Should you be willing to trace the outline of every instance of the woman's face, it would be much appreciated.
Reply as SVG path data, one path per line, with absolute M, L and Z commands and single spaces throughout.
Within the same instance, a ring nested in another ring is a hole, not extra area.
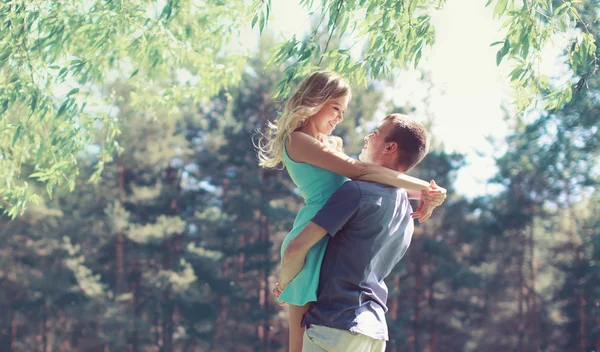
M 348 95 L 343 97 L 328 100 L 322 108 L 317 113 L 310 117 L 310 121 L 320 133 L 327 135 L 331 135 L 337 124 L 343 121 L 343 114 L 347 108 L 349 101 Z

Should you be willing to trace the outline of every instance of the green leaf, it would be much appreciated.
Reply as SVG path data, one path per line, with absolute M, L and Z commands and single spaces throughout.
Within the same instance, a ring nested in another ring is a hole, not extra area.
M 261 12 L 259 27 L 261 36 L 264 29 L 266 22 L 265 14 Z
M 563 4 L 558 7 L 554 10 L 554 15 L 553 17 L 557 18 L 559 17 L 569 9 L 570 3 L 566 2 L 563 3 Z
M 525 70 L 521 67 L 519 66 L 514 69 L 513 70 L 510 75 L 511 80 L 514 81 L 520 78 L 520 77 L 524 71 Z
M 410 1 L 409 4 L 408 13 L 412 15 L 415 11 L 419 2 L 420 1 Z
M 18 81 L 19 79 L 19 75 L 17 74 L 12 74 L 8 82 L 10 83 L 8 84 L 12 84 Z
M 509 52 L 510 47 L 510 43 L 508 39 L 506 39 L 504 43 L 504 45 L 497 53 L 496 59 L 497 65 L 498 67 L 505 55 Z
M 0 116 L 1 116 L 8 110 L 9 104 L 9 100 L 7 99 L 3 101 L 2 106 L 0 109 Z
M 44 146 L 44 142 L 42 141 L 41 141 L 37 152 L 36 157 L 38 160 L 41 160 L 42 155 L 45 150 Z
M 414 64 L 414 68 L 416 69 L 421 58 L 422 53 L 422 49 L 420 47 L 415 56 Z
M 37 91 L 33 93 L 32 96 L 30 107 L 32 114 L 36 110 L 39 97 Z
M 270 9 L 271 5 L 270 4 L 270 0 L 267 0 L 267 2 L 265 6 L 266 6 L 266 19 L 267 21 L 270 16 Z
M 22 129 L 22 125 L 19 125 L 16 130 L 14 135 L 13 136 L 11 145 L 14 147 L 17 141 L 20 137 Z
M 168 2 L 166 6 L 164 7 L 160 16 L 162 19 L 163 15 L 167 21 L 170 17 L 172 13 L 172 6 L 171 2 Z
M 258 7 L 259 7 L 262 2 L 261 0 L 255 0 L 250 7 L 250 10 L 254 12 L 255 11 L 256 11 Z
M 573 99 L 572 98 L 573 91 L 571 86 L 568 86 L 563 93 L 563 99 L 564 103 L 568 103 L 569 102 Z
M 64 79 L 68 73 L 68 69 L 67 67 L 63 67 L 59 72 L 58 76 L 57 77 L 60 81 L 60 79 Z
M 11 52 L 10 50 L 7 50 L 1 54 L 0 57 L 0 64 L 4 65 L 3 64 L 7 61 L 5 60 L 10 56 Z
M 52 181 L 51 181 L 47 183 L 46 186 L 47 193 L 50 199 L 52 199 L 52 194 L 54 185 Z
M 502 16 L 506 10 L 508 4 L 508 0 L 498 0 L 493 12 L 493 16 L 498 18 Z
M 38 171 L 40 172 L 31 173 L 33 174 L 29 175 L 29 178 L 33 178 L 44 179 L 48 175 L 47 172 L 43 171 Z
M 80 26 L 74 33 L 75 34 L 77 34 L 86 30 L 94 27 L 94 24 L 90 23 Z
M 67 93 L 66 97 L 68 97 L 79 92 L 80 89 L 78 88 L 74 88 L 72 89 Z
M 383 39 L 380 35 L 375 41 L 372 48 L 376 50 L 380 48 L 383 41 Z
M 59 117 L 64 113 L 67 106 L 69 100 L 68 99 L 64 101 L 59 108 L 59 109 L 56 115 L 57 119 Z

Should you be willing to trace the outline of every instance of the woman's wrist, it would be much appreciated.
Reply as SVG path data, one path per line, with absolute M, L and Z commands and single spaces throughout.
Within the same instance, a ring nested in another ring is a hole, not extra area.
M 413 187 L 408 188 L 408 189 L 412 189 L 418 191 L 426 191 L 430 189 L 430 185 L 429 183 L 425 181 L 405 174 L 401 174 L 399 177 L 408 182 L 411 182 L 416 185 Z

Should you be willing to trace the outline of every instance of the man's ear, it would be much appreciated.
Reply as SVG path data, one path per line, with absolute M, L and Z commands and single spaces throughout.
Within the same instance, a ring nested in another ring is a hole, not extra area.
M 387 145 L 384 149 L 384 153 L 387 154 L 394 153 L 398 148 L 397 143 L 393 142 L 391 142 L 387 144 Z

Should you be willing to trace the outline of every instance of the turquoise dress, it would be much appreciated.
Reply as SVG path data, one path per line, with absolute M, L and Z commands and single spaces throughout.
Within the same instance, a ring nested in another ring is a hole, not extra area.
M 292 230 L 286 236 L 282 245 L 281 252 L 282 256 L 288 244 L 316 214 L 332 195 L 344 182 L 349 181 L 346 177 L 307 163 L 301 163 L 295 162 L 289 158 L 284 144 L 284 164 L 291 178 L 298 188 L 306 203 L 300 210 L 295 220 Z M 293 305 L 302 306 L 309 302 L 316 301 L 321 265 L 329 236 L 325 236 L 309 250 L 304 266 L 298 275 L 289 283 L 281 294 L 279 300 Z

